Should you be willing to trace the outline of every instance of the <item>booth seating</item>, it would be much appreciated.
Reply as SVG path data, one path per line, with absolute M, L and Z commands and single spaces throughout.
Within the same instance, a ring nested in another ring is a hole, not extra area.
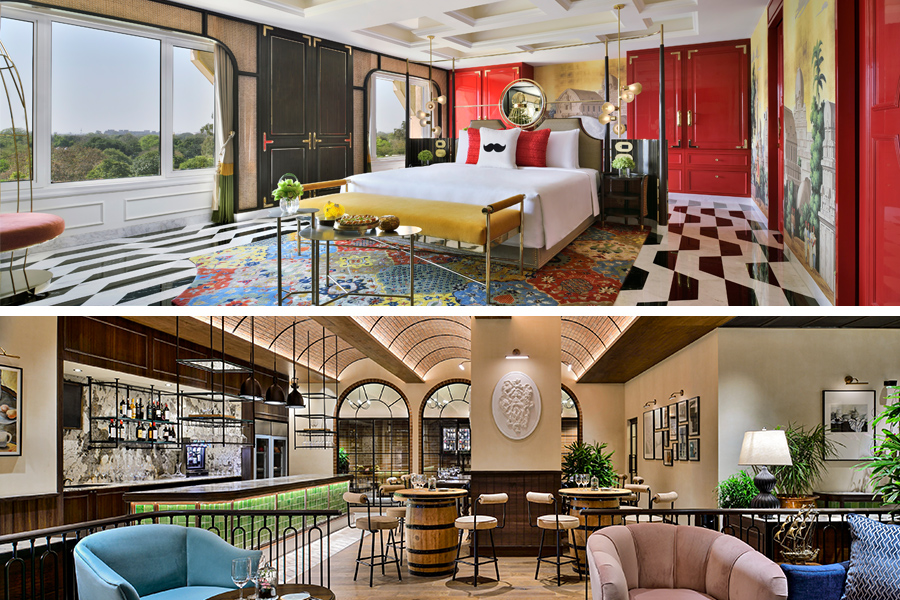
M 577 549 L 573 544 L 574 556 L 566 556 L 562 554 L 561 545 L 561 535 L 568 535 L 568 531 L 580 527 L 580 522 L 578 517 L 561 513 L 558 499 L 549 493 L 528 492 L 526 496 L 528 511 L 528 519 L 531 527 L 537 527 L 541 529 L 541 537 L 535 575 L 535 579 L 538 579 L 541 562 L 548 562 L 556 566 L 556 574 L 557 586 L 561 585 L 561 577 L 560 570 L 562 564 L 578 563 Z M 555 532 L 556 552 L 554 558 L 543 558 L 543 551 L 545 533 L 549 530 Z M 532 518 L 531 511 L 531 504 L 553 505 L 554 509 L 553 514 L 538 516 L 535 522 Z
M 701 527 L 660 523 L 639 523 L 606 527 L 592 534 L 587 540 L 587 554 L 593 600 L 762 600 L 785 600 L 788 596 L 788 585 L 784 574 L 779 566 L 738 538 Z
M 29 213 L 0 213 L 0 253 L 10 252 L 10 265 L 14 263 L 15 251 L 25 249 L 25 255 L 21 269 L 9 268 L 0 273 L 0 298 L 12 296 L 29 291 L 36 292 L 50 282 L 52 274 L 45 270 L 26 270 L 28 249 L 56 238 L 64 232 L 66 222 L 60 217 L 52 214 L 27 212 Z
M 262 555 L 260 551 L 239 549 L 227 543 L 214 533 L 204 529 L 165 524 L 145 524 L 105 530 L 89 535 L 77 543 L 73 551 L 78 594 L 81 599 L 100 600 L 203 600 L 235 589 L 231 576 L 231 560 L 247 557 L 258 563 Z
M 456 580 L 459 563 L 463 563 L 474 567 L 474 584 L 477 588 L 480 565 L 494 563 L 497 581 L 500 580 L 498 561 L 493 536 L 493 530 L 497 528 L 504 528 L 506 519 L 506 506 L 509 496 L 505 493 L 495 493 L 493 494 L 481 494 L 473 504 L 472 515 L 461 516 L 455 520 L 455 526 L 459 531 L 459 540 L 457 550 L 456 565 L 452 579 Z M 488 531 L 492 549 L 492 557 L 479 558 L 478 537 L 479 531 Z M 460 552 L 463 540 L 463 535 L 466 531 L 471 532 L 472 546 L 474 555 L 472 562 L 460 557 Z M 502 523 L 496 517 L 485 515 L 478 515 L 478 507 L 484 505 L 502 505 Z

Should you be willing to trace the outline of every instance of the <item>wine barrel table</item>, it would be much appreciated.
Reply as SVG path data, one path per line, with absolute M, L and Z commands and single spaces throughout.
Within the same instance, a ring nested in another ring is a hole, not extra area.
M 457 502 L 468 494 L 467 490 L 458 488 L 439 488 L 433 491 L 425 489 L 402 489 L 394 492 L 395 498 L 406 503 L 407 510 L 405 522 L 407 565 L 409 573 L 416 576 L 433 577 L 451 575 L 454 570 L 458 536 L 454 523 L 458 515 Z
M 576 571 L 582 574 L 586 573 L 585 552 L 585 521 L 587 517 L 587 527 L 594 529 L 604 526 L 623 524 L 623 518 L 619 516 L 592 516 L 586 517 L 580 514 L 583 509 L 590 508 L 594 509 L 611 508 L 618 508 L 623 497 L 630 496 L 632 492 L 626 489 L 616 488 L 602 488 L 598 490 L 592 490 L 588 488 L 566 488 L 558 490 L 560 495 L 569 498 L 570 514 L 579 518 L 580 527 L 571 531 L 572 540 L 578 559 L 575 565 Z

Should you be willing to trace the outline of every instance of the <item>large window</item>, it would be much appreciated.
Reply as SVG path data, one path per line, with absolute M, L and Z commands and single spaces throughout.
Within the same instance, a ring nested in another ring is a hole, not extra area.
M 33 111 L 34 26 L 32 22 L 2 17 L 0 21 L 0 37 L 9 56 L 15 64 L 18 76 L 11 70 L 5 68 L 2 72 L 3 82 L 11 101 L 11 109 L 0 109 L 0 181 L 28 180 L 31 176 L 29 154 L 30 139 L 26 136 L 26 124 L 28 132 L 34 129 L 30 121 Z M 21 83 L 22 98 L 17 96 L 18 83 Z M 6 67 L 6 61 L 0 61 L 0 66 Z M 26 121 L 25 107 L 28 112 Z
M 448 469 L 458 469 L 460 473 L 468 473 L 471 465 L 471 432 L 469 416 L 471 384 L 463 381 L 454 381 L 438 387 L 425 401 L 422 412 L 421 430 L 422 434 L 422 469 L 425 474 L 441 477 L 443 472 Z
M 39 10 L 5 9 L 0 24 L 3 40 L 25 83 L 31 128 L 34 133 L 34 184 L 37 189 L 81 182 L 81 186 L 104 181 L 183 176 L 181 172 L 214 167 L 214 64 L 213 45 L 207 41 L 137 26 L 119 26 L 90 18 L 75 18 Z M 7 141 L 0 139 L 0 180 L 10 181 L 14 167 L 7 163 Z M 0 123 L 4 132 L 10 128 L 8 114 Z
M 410 125 L 410 138 L 419 138 L 430 137 L 430 128 L 421 126 L 415 115 L 417 111 L 422 110 L 430 98 L 426 79 L 410 78 L 409 112 L 407 114 L 407 103 L 406 76 L 385 72 L 378 72 L 373 75 L 370 97 L 370 153 L 374 167 L 381 163 L 382 168 L 401 168 L 405 166 L 406 140 L 406 126 L 408 120 Z

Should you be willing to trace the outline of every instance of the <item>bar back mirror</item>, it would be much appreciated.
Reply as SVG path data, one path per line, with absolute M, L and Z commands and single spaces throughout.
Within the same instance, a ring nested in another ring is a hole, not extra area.
M 510 122 L 524 129 L 534 129 L 545 119 L 547 104 L 546 96 L 542 88 L 537 82 L 527 79 L 519 79 L 512 82 L 504 89 L 499 102 L 500 109 L 504 117 Z

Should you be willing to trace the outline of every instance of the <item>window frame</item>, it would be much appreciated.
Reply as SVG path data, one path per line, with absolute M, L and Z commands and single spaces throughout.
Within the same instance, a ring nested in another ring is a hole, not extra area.
M 378 157 L 376 152 L 377 144 L 377 97 L 376 88 L 378 80 L 399 81 L 406 83 L 407 75 L 390 71 L 379 70 L 372 73 L 371 78 L 371 88 L 369 94 L 368 110 L 372 117 L 370 121 L 374 127 L 369 133 L 368 148 L 371 164 L 387 164 L 398 161 L 397 158 Z M 407 90 L 408 97 L 412 87 L 420 87 L 429 92 L 429 96 L 423 103 L 427 103 L 433 95 L 433 87 L 426 79 L 410 75 Z M 433 136 L 429 130 L 427 136 L 420 138 L 413 137 L 411 134 L 413 114 L 406 114 L 408 139 L 429 139 Z M 405 167 L 405 155 L 402 159 L 402 167 Z
M 35 199 L 73 196 L 92 192 L 101 193 L 152 188 L 211 181 L 216 167 L 183 171 L 175 170 L 173 166 L 174 77 L 173 48 L 178 47 L 215 53 L 216 43 L 196 36 L 163 30 L 150 26 L 118 22 L 108 19 L 85 15 L 71 16 L 39 8 L 24 8 L 3 6 L 2 17 L 34 23 L 34 33 L 32 99 L 29 111 L 33 157 L 31 185 Z M 52 34 L 53 22 L 152 39 L 160 42 L 160 175 L 101 180 L 91 180 L 55 183 L 51 181 L 52 127 Z M 14 193 L 16 181 L 0 183 L 0 194 Z M 218 114 L 218 106 L 214 101 L 214 109 Z

